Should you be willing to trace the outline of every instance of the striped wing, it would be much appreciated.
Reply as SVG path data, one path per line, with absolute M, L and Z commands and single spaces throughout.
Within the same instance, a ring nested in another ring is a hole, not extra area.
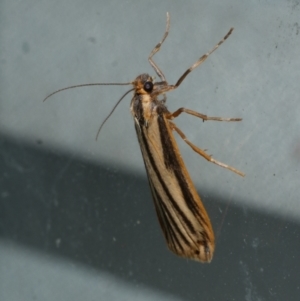
M 180 256 L 204 262 L 210 262 L 213 256 L 214 248 L 214 236 L 212 227 L 208 216 L 181 157 L 177 144 L 175 140 L 168 120 L 164 114 L 158 114 L 153 116 L 152 120 L 146 126 L 135 119 L 135 126 L 141 149 L 153 197 L 158 218 L 169 248 L 176 254 Z

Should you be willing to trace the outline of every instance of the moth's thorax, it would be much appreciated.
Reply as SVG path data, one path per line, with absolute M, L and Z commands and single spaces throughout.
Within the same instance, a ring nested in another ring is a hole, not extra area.
M 138 121 L 140 125 L 148 125 L 151 121 L 153 117 L 157 115 L 157 109 L 160 104 L 160 103 L 156 98 L 152 98 L 150 94 L 135 94 L 131 102 L 131 112 L 134 118 Z
M 157 112 L 161 113 L 167 110 L 165 106 L 162 101 L 158 99 L 159 94 L 161 94 L 157 88 L 161 86 L 161 83 L 154 83 L 154 79 L 150 75 L 146 74 L 142 74 L 137 77 L 133 83 L 134 87 L 134 94 L 133 98 L 131 102 L 131 112 L 133 116 L 140 125 L 148 126 L 153 118 L 159 113 Z

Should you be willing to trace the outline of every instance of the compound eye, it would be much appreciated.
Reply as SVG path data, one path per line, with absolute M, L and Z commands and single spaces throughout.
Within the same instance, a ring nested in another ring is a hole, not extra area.
M 144 87 L 143 87 L 146 92 L 151 92 L 153 88 L 153 83 L 151 81 L 147 81 L 144 85 Z

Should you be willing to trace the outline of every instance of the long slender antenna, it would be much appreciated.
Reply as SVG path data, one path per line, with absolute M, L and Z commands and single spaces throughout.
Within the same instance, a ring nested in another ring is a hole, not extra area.
M 97 140 L 101 130 L 103 126 L 113 113 L 119 104 L 126 95 L 132 91 L 136 89 L 134 88 L 132 88 L 123 95 L 114 106 L 110 113 L 108 115 L 101 124 L 99 128 L 96 136 L 96 140 Z
M 53 92 L 54 93 L 49 94 L 43 101 L 43 102 L 47 100 L 49 98 L 55 94 L 65 90 L 81 87 L 92 86 L 109 85 L 129 85 L 134 83 L 132 82 L 128 82 L 130 83 L 96 83 L 82 84 L 66 87 Z

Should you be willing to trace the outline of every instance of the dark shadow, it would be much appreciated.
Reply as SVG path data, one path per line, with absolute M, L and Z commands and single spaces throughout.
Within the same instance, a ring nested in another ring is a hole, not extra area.
M 5 239 L 34 248 L 41 252 L 71 260 L 109 273 L 131 283 L 141 284 L 173 294 L 185 300 L 246 300 L 247 293 L 253 301 L 257 295 L 264 300 L 293 300 L 297 300 L 299 296 L 299 276 L 300 225 L 290 221 L 243 207 L 238 207 L 231 203 L 225 216 L 224 212 L 228 205 L 228 200 L 222 199 L 212 192 L 200 190 L 206 208 L 216 231 L 225 219 L 218 237 L 215 255 L 211 264 L 203 264 L 181 259 L 168 251 L 157 221 L 146 176 L 139 176 L 120 170 L 115 166 L 98 166 L 64 154 L 46 149 L 40 140 L 35 147 L 1 136 L 0 141 L 1 153 L 0 168 L 1 172 L 0 181 L 1 192 L 0 211 L 0 239 Z

